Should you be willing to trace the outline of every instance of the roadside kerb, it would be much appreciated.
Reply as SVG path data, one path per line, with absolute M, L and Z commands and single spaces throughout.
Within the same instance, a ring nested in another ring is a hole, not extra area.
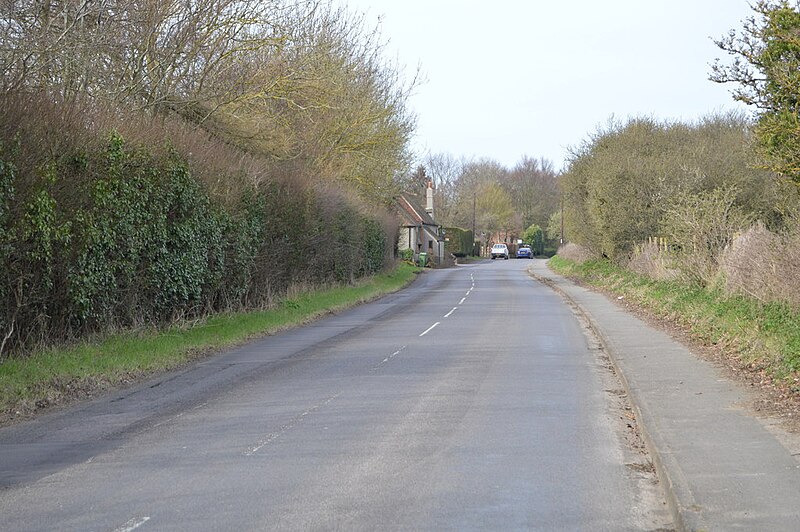
M 647 429 L 653 422 L 646 408 L 642 408 L 618 363 L 618 355 L 611 346 L 610 342 L 590 313 L 585 310 L 572 296 L 559 285 L 559 280 L 556 276 L 547 277 L 528 268 L 528 273 L 537 280 L 549 287 L 572 304 L 573 309 L 579 313 L 589 326 L 611 361 L 627 395 L 630 399 L 636 418 L 639 422 L 638 427 L 654 466 L 656 473 L 665 493 L 666 502 L 671 514 L 676 530 L 682 531 L 691 530 L 706 530 L 705 526 L 700 515 L 695 511 L 689 511 L 689 515 L 685 515 L 679 500 L 692 501 L 691 493 L 679 474 L 679 479 L 673 479 L 669 473 L 669 467 L 663 463 L 665 459 L 669 461 L 671 457 L 662 457 L 653 441 L 652 437 Z M 569 282 L 562 278 L 563 282 Z M 690 507 L 695 504 L 691 502 Z
M 752 390 L 726 377 L 711 363 L 698 357 L 664 331 L 650 326 L 602 293 L 581 287 L 550 271 L 543 259 L 528 267 L 531 274 L 560 293 L 579 310 L 604 346 L 631 400 L 677 528 L 681 530 L 796 530 L 800 517 L 800 462 L 785 445 L 766 426 L 774 423 L 756 417 L 750 406 L 757 397 Z

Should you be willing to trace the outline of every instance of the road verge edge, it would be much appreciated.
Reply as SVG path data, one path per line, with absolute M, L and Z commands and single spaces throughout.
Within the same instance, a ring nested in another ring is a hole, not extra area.
M 558 283 L 574 285 L 570 280 L 548 270 L 549 277 L 536 272 L 530 267 L 526 270 L 530 276 L 548 287 L 571 304 L 570 307 L 584 319 L 606 352 L 617 373 L 625 391 L 629 397 L 637 419 L 642 438 L 653 462 L 657 477 L 661 483 L 669 510 L 676 530 L 681 531 L 697 531 L 708 530 L 708 526 L 699 511 L 699 507 L 695 502 L 688 485 L 684 479 L 680 467 L 670 455 L 660 452 L 649 427 L 654 426 L 654 419 L 644 403 L 630 384 L 619 362 L 619 355 L 600 326 L 589 311 Z

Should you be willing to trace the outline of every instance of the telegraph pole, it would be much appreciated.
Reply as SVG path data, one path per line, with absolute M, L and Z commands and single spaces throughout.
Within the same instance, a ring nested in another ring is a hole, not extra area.
M 473 244 L 473 254 L 474 252 L 474 245 L 476 238 L 476 193 L 473 189 L 473 213 L 472 222 Z M 479 250 L 479 254 L 480 256 L 480 252 Z

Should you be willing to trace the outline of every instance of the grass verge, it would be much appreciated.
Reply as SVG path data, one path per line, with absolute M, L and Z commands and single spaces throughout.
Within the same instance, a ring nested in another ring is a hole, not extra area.
M 761 302 L 751 298 L 729 295 L 717 290 L 688 285 L 679 281 L 655 281 L 615 266 L 607 261 L 589 261 L 579 264 L 557 256 L 548 262 L 551 268 L 562 275 L 578 279 L 587 284 L 620 295 L 658 317 L 667 319 L 679 325 L 695 339 L 705 344 L 722 347 L 727 355 L 735 357 L 736 365 L 764 373 L 789 385 L 793 393 L 800 393 L 800 312 L 786 305 Z
M 196 358 L 249 340 L 308 322 L 323 315 L 348 308 L 398 290 L 412 281 L 419 269 L 407 264 L 400 264 L 395 270 L 372 277 L 353 286 L 344 286 L 306 293 L 286 299 L 273 309 L 262 311 L 220 314 L 191 325 L 176 326 L 165 330 L 129 331 L 114 334 L 68 347 L 55 347 L 36 352 L 23 358 L 6 359 L 0 366 L 0 423 L 22 416 L 27 416 L 39 409 L 76 400 L 165 371 L 177 368 Z

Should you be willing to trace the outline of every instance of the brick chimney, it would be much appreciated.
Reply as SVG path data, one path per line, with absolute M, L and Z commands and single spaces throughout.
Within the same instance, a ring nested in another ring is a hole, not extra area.
M 434 218 L 433 195 L 433 185 L 431 180 L 429 180 L 427 185 L 426 196 L 426 212 L 431 216 L 432 220 Z

